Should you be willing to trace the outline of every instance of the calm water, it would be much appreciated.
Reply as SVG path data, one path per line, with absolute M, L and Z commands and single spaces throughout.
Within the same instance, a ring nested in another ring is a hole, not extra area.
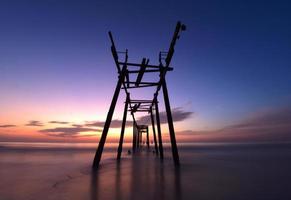
M 95 150 L 97 144 L 79 143 L 75 144 L 61 143 L 6 143 L 0 142 L 0 199 L 6 200 L 23 199 L 68 199 L 72 200 L 79 199 L 140 199 L 254 199 L 291 199 L 291 144 L 287 143 L 273 144 L 241 144 L 217 143 L 179 144 L 181 167 L 178 169 L 173 166 L 169 145 L 165 147 L 166 157 L 162 163 L 151 151 L 144 148 L 134 156 L 126 154 L 131 144 L 125 144 L 123 158 L 119 164 L 115 161 L 117 144 L 108 144 L 105 149 L 100 169 L 96 172 L 91 171 L 91 165 Z

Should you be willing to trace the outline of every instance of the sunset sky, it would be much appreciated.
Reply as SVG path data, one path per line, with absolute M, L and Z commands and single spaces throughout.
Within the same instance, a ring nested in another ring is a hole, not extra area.
M 166 3 L 152 0 L 144 1 L 43 0 L 10 0 L 0 2 L 0 141 L 77 142 L 98 142 L 117 80 L 116 68 L 110 50 L 110 43 L 107 33 L 110 29 L 113 33 L 118 50 L 129 49 L 129 61 L 140 62 L 143 57 L 150 58 L 150 63 L 157 64 L 159 50 L 168 50 L 176 22 L 180 20 L 187 25 L 187 31 L 183 32 L 177 44 L 172 62 L 174 70 L 166 75 L 178 142 L 242 142 L 291 141 L 291 3 L 286 1 L 170 1 Z M 124 91 L 121 91 L 109 136 L 110 141 L 117 141 L 119 135 L 125 97 Z M 160 108 L 162 121 L 163 137 L 168 137 L 163 100 L 160 95 Z M 153 90 L 134 91 L 133 97 L 152 99 Z M 129 114 L 126 132 L 126 141 L 131 141 L 132 127 L 131 117 Z M 147 120 L 142 116 L 137 117 L 141 120 Z

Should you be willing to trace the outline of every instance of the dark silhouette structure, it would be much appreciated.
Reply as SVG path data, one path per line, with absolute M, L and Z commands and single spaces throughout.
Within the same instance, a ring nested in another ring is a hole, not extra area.
M 146 144 L 149 149 L 149 130 L 147 125 L 138 125 L 134 114 L 137 112 L 145 112 L 150 114 L 151 122 L 153 130 L 153 135 L 156 154 L 160 156 L 160 159 L 163 159 L 163 147 L 160 123 L 158 100 L 158 95 L 161 88 L 162 88 L 165 105 L 170 136 L 173 159 L 176 166 L 179 166 L 179 156 L 176 141 L 170 104 L 165 76 L 168 71 L 172 71 L 174 69 L 169 66 L 174 53 L 174 48 L 177 40 L 179 39 L 181 31 L 186 30 L 186 26 L 180 22 L 177 22 L 173 37 L 168 51 L 166 52 L 161 51 L 159 54 L 159 65 L 153 65 L 149 64 L 149 59 L 143 58 L 141 63 L 132 63 L 128 62 L 128 50 L 121 52 L 117 51 L 115 45 L 111 31 L 109 35 L 111 42 L 111 50 L 117 69 L 119 75 L 118 80 L 113 97 L 105 123 L 104 127 L 95 156 L 92 168 L 97 169 L 99 165 L 107 135 L 110 125 L 118 97 L 121 89 L 124 89 L 126 96 L 124 111 L 118 150 L 117 158 L 119 161 L 121 157 L 127 114 L 128 110 L 131 114 L 133 119 L 133 142 L 132 146 L 133 154 L 141 146 L 142 140 L 142 134 L 146 132 Z M 136 99 L 131 99 L 129 90 L 133 88 L 143 88 L 146 87 L 157 87 L 152 100 Z M 159 81 L 155 82 L 146 82 L 142 80 L 145 73 L 159 73 Z M 132 74 L 136 74 L 136 80 L 130 80 L 129 75 Z M 157 133 L 158 137 L 156 135 L 154 115 L 156 118 Z M 125 55 L 123 61 L 118 58 L 121 54 Z M 137 70 L 131 68 L 137 66 Z

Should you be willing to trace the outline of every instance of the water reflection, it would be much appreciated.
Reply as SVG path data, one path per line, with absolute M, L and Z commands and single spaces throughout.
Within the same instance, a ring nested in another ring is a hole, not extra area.
M 147 152 L 143 152 L 142 155 L 138 154 L 128 159 L 124 159 L 119 162 L 112 160 L 112 163 L 105 164 L 96 172 L 92 171 L 91 176 L 91 200 L 104 199 L 115 199 L 119 200 L 126 199 L 162 199 L 160 200 L 169 199 L 181 199 L 182 197 L 181 191 L 180 170 L 179 168 L 174 168 L 172 163 L 161 163 L 158 158 Z
M 115 199 L 118 200 L 122 199 L 122 193 L 121 188 L 122 190 L 121 186 L 122 182 L 121 176 L 122 162 L 118 161 L 116 163 L 116 174 L 115 178 L 116 176 L 115 186 L 116 190 L 115 195 Z
M 98 184 L 98 172 L 97 172 L 94 170 L 92 170 L 91 173 L 91 188 L 90 186 L 91 190 L 91 200 L 97 200 L 98 198 L 98 187 L 99 189 Z
M 180 173 L 181 168 L 180 167 L 176 167 L 174 171 L 175 171 L 174 178 L 175 187 L 173 188 L 176 188 L 172 191 L 174 191 L 173 197 L 174 195 L 175 199 L 183 199 L 182 195 L 181 184 L 181 171 Z

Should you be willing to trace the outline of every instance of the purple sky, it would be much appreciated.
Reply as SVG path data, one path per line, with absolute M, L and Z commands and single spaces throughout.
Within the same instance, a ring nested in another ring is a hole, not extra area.
M 152 63 L 157 63 L 158 52 L 168 48 L 176 22 L 180 20 L 187 25 L 187 29 L 177 44 L 172 64 L 175 69 L 167 77 L 172 107 L 180 109 L 182 113 L 193 113 L 176 123 L 178 132 L 201 133 L 210 132 L 213 138 L 227 127 L 232 127 L 232 132 L 237 132 L 238 138 L 242 135 L 250 137 L 269 138 L 276 139 L 277 131 L 289 135 L 291 130 L 286 121 L 290 119 L 291 81 L 291 40 L 290 3 L 286 1 L 261 2 L 261 1 L 196 1 L 76 1 L 51 0 L 43 1 L 11 0 L 0 3 L 0 89 L 1 93 L 0 104 L 0 139 L 5 140 L 14 132 L 26 134 L 42 134 L 48 129 L 71 127 L 72 123 L 85 125 L 87 121 L 104 121 L 117 79 L 116 71 L 110 50 L 110 44 L 107 34 L 108 29 L 113 32 L 116 44 L 120 50 L 129 49 L 129 60 L 140 62 L 143 57 L 149 57 Z M 246 133 L 234 125 L 249 124 L 251 118 L 257 126 L 264 127 L 258 131 L 252 128 Z M 114 118 L 121 119 L 123 97 L 122 93 Z M 141 97 L 152 97 L 152 91 L 148 90 L 135 94 Z M 69 122 L 64 124 L 49 123 L 49 121 L 60 121 Z M 27 129 L 29 123 L 39 129 L 35 130 Z M 267 119 L 262 119 L 261 112 Z M 273 128 L 267 128 L 271 123 Z M 164 107 L 161 102 L 162 112 Z

